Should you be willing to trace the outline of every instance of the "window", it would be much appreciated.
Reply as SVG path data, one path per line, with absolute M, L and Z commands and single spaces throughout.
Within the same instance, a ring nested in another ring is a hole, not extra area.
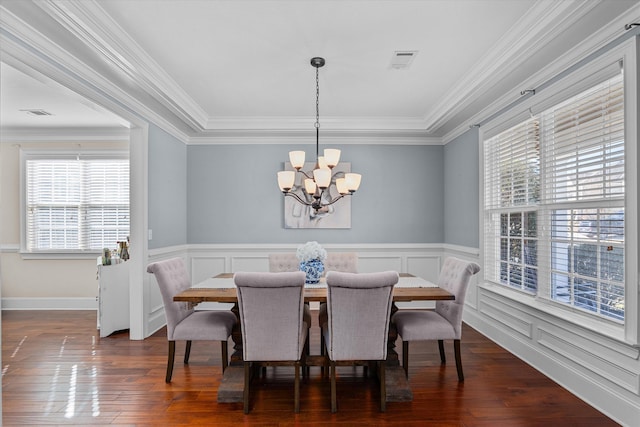
M 484 209 L 485 279 L 612 320 L 624 322 L 625 304 L 624 268 L 625 258 L 625 155 L 624 132 L 624 89 L 622 72 L 618 66 L 617 72 L 580 93 L 537 114 L 484 141 L 485 182 Z
M 23 155 L 25 210 L 25 222 L 23 242 L 23 249 L 27 252 L 99 252 L 105 247 L 114 247 L 118 241 L 124 240 L 128 237 L 130 228 L 129 201 L 129 161 L 125 155 L 103 154 L 97 153 L 80 155 L 76 154 L 54 154 L 31 152 Z

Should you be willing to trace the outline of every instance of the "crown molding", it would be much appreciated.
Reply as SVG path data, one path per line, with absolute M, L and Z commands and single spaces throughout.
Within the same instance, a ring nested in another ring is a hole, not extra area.
M 388 117 L 334 117 L 330 116 L 322 118 L 320 125 L 321 132 L 328 130 L 358 130 L 363 129 L 379 131 L 395 130 L 400 131 L 408 130 L 413 131 L 424 131 L 425 124 L 422 118 Z M 284 117 L 261 117 L 255 116 L 250 118 L 244 117 L 225 117 L 210 119 L 207 123 L 206 130 L 236 130 L 269 129 L 273 130 L 282 129 L 301 130 L 314 129 L 315 117 L 288 116 Z
M 130 138 L 130 130 L 127 128 L 76 128 L 72 127 L 62 128 L 45 128 L 47 127 L 37 128 L 30 127 L 28 128 L 0 128 L 0 142 L 4 143 L 9 142 L 13 143 L 26 142 L 128 142 Z
M 244 144 L 248 145 L 261 144 L 285 144 L 312 145 L 316 143 L 314 130 L 282 130 L 260 129 L 258 130 L 225 130 L 204 132 L 200 135 L 191 137 L 187 145 L 233 145 Z M 442 145 L 441 138 L 428 136 L 426 131 L 396 130 L 379 131 L 373 130 L 322 130 L 321 140 L 323 144 L 330 143 L 345 145 Z
M 562 2 L 551 0 L 544 0 L 538 2 L 520 19 L 515 23 L 505 37 L 498 41 L 491 50 L 492 54 L 483 57 L 463 78 L 448 95 L 432 109 L 433 113 L 425 115 L 426 131 L 433 131 L 443 125 L 463 109 L 465 105 L 477 98 L 486 90 L 518 67 L 525 57 L 545 46 L 551 40 L 560 32 L 574 23 L 595 7 L 599 3 L 586 0 L 571 2 Z
M 442 140 L 445 145 L 466 132 L 471 127 L 481 122 L 504 109 L 522 97 L 521 90 L 528 88 L 535 88 L 548 81 L 570 67 L 606 45 L 625 33 L 624 25 L 630 22 L 638 22 L 640 18 L 640 2 L 638 4 L 617 17 L 608 24 L 602 27 L 554 61 L 513 88 L 496 100 L 471 117 L 466 123 L 461 124 L 443 136 Z
M 53 0 L 48 0 L 39 4 L 51 17 L 55 19 L 83 43 L 100 54 L 112 65 L 123 72 L 126 76 L 134 81 L 147 93 L 178 117 L 192 129 L 196 131 L 204 129 L 207 118 L 206 114 L 195 101 L 186 94 L 180 87 L 122 28 L 117 22 L 100 7 L 98 2 L 94 0 L 85 0 L 81 2 L 60 2 Z

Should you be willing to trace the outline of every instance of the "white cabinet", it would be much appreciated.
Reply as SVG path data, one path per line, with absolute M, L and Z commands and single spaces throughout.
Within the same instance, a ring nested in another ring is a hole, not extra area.
M 100 337 L 105 337 L 117 331 L 130 328 L 129 302 L 129 263 L 125 262 L 112 265 L 101 265 L 99 257 L 98 260 L 98 306 L 97 325 L 100 332 Z

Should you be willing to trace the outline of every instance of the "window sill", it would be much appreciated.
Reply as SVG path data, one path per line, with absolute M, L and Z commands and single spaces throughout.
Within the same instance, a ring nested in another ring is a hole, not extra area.
M 554 318 L 564 321 L 602 336 L 626 345 L 637 346 L 638 342 L 631 342 L 625 338 L 625 329 L 624 325 L 606 319 L 596 318 L 585 313 L 579 309 L 570 307 L 520 291 L 491 283 L 483 283 L 478 285 L 479 289 L 499 295 L 531 308 Z
M 50 260 L 54 259 L 59 260 L 73 260 L 90 259 L 94 260 L 98 257 L 101 256 L 101 252 L 32 252 L 20 251 L 21 258 L 25 260 Z

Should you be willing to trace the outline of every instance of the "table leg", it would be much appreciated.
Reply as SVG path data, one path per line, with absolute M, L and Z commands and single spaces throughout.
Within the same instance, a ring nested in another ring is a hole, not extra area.
M 235 303 L 231 310 L 236 316 L 236 323 L 232 331 L 231 337 L 234 344 L 233 347 L 233 351 L 231 357 L 231 364 L 235 365 L 238 364 L 242 364 L 243 360 L 242 339 L 241 324 L 240 326 L 239 308 L 237 303 Z
M 385 377 L 386 391 L 386 402 L 398 402 L 413 401 L 413 396 L 410 385 L 405 375 L 404 369 L 400 366 L 398 354 L 395 349 L 398 336 L 397 329 L 394 323 L 390 321 L 388 335 L 386 369 Z M 394 302 L 391 309 L 391 316 L 399 310 Z
M 237 321 L 232 331 L 231 337 L 234 344 L 229 365 L 225 371 L 222 380 L 218 389 L 217 402 L 224 403 L 243 402 L 244 382 L 244 373 L 241 329 L 239 317 L 239 308 L 236 302 L 231 310 L 236 316 Z

